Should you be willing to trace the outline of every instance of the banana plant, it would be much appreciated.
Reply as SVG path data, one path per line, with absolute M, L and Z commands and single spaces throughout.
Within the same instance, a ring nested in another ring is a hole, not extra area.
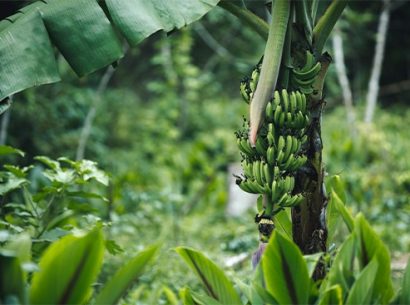
M 242 94 L 250 106 L 250 124 L 237 134 L 239 145 L 243 155 L 244 176 L 237 181 L 244 191 L 261 194 L 257 219 L 262 242 L 266 242 L 279 219 L 289 224 L 289 219 L 279 214 L 287 208 L 292 208 L 292 238 L 304 253 L 325 252 L 327 230 L 323 220 L 327 196 L 323 186 L 324 172 L 322 161 L 321 118 L 324 103 L 322 91 L 325 77 L 331 59 L 327 52 L 323 53 L 325 42 L 347 3 L 347 0 L 333 0 L 319 19 L 317 15 L 320 0 L 275 0 L 271 6 L 272 22 L 268 24 L 245 7 L 228 0 L 191 0 L 177 1 L 157 0 L 153 1 L 131 0 L 127 1 L 115 0 L 45 0 L 31 3 L 0 22 L 0 100 L 27 88 L 58 81 L 60 77 L 55 57 L 56 51 L 63 56 L 79 77 L 116 62 L 123 56 L 122 39 L 133 48 L 150 35 L 161 30 L 168 32 L 178 29 L 199 19 L 218 5 L 238 17 L 240 21 L 267 41 L 262 62 L 256 68 L 249 79 L 241 85 Z M 6 109 L 9 104 L 5 102 L 1 109 Z
M 249 119 L 237 133 L 237 140 L 242 158 L 243 175 L 237 178 L 237 183 L 244 191 L 260 195 L 258 202 L 258 213 L 255 218 L 259 228 L 261 242 L 266 243 L 275 227 L 284 227 L 283 221 L 289 224 L 288 215 L 278 217 L 286 208 L 291 208 L 292 231 L 291 236 L 304 254 L 326 252 L 327 232 L 325 220 L 327 196 L 324 186 L 325 171 L 322 160 L 321 117 L 324 104 L 323 95 L 323 87 L 325 78 L 331 59 L 330 55 L 323 51 L 326 41 L 347 3 L 345 0 L 335 0 L 325 10 L 321 17 L 317 19 L 318 1 L 299 1 L 275 0 L 271 7 L 272 23 L 261 28 L 259 20 L 254 20 L 253 25 L 267 40 L 264 56 L 260 63 L 256 65 L 250 76 L 241 83 L 240 89 L 245 102 L 249 103 Z M 324 267 L 319 265 L 314 276 L 319 278 L 324 276 Z M 229 7 L 232 13 L 245 15 L 245 11 L 232 8 L 232 3 Z

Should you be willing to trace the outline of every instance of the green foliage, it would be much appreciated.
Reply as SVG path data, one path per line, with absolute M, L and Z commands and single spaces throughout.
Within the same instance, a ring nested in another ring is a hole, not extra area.
M 390 259 L 386 248 L 379 238 L 370 227 L 368 222 L 359 214 L 354 221 L 354 229 L 340 248 L 336 256 L 331 262 L 328 273 L 323 281 L 314 282 L 308 275 L 308 262 L 294 243 L 277 232 L 273 233 L 264 253 L 261 262 L 266 288 L 260 287 L 257 278 L 252 280 L 249 285 L 240 282 L 239 287 L 248 301 L 246 304 L 339 304 L 394 304 L 392 284 L 391 285 Z M 403 278 L 403 289 L 400 300 L 405 300 L 408 294 L 407 289 L 408 273 Z M 190 265 L 201 264 L 202 256 L 195 250 L 196 256 L 191 257 Z M 208 299 L 214 296 L 208 291 Z
M 306 263 L 297 245 L 287 238 L 276 232 L 274 232 L 265 251 L 261 262 L 267 289 L 277 301 L 280 304 L 306 304 L 308 301 L 309 293 L 311 284 Z
M 375 229 L 392 250 L 407 252 L 410 246 L 410 241 L 408 237 L 409 225 L 409 192 L 407 175 L 410 169 L 408 158 L 404 157 L 410 149 L 407 133 L 403 129 L 399 122 L 409 121 L 410 113 L 406 108 L 400 108 L 381 109 L 378 113 L 377 124 L 366 126 L 358 125 L 356 137 L 351 138 L 348 127 L 340 122 L 340 118 L 345 116 L 344 110 L 340 108 L 328 113 L 324 119 L 324 142 L 329 143 L 324 149 L 324 157 L 329 175 L 341 174 L 344 178 L 343 184 L 346 194 L 339 193 L 331 183 L 326 186 L 328 190 L 334 189 L 340 199 L 345 195 L 348 208 L 355 212 L 360 211 L 369 219 Z M 343 236 L 336 234 L 337 241 Z
M 100 228 L 96 228 L 84 236 L 67 236 L 49 246 L 42 256 L 39 262 L 39 272 L 34 274 L 31 285 L 30 296 L 30 304 L 82 304 L 91 296 L 91 285 L 95 279 L 101 267 L 104 251 L 103 236 Z
M 192 0 L 182 5 L 169 4 L 165 0 L 154 4 L 150 2 L 132 1 L 123 2 L 106 0 L 103 4 L 105 12 L 97 1 L 77 0 L 68 1 L 59 1 L 35 2 L 19 10 L 16 14 L 1 22 L 0 40 L 6 42 L 1 44 L 0 55 L 0 61 L 3 68 L 0 77 L 0 100 L 12 94 L 37 85 L 55 82 L 60 79 L 53 50 L 54 44 L 73 69 L 79 76 L 83 76 L 112 63 L 121 58 L 123 54 L 120 41 L 116 30 L 122 33 L 127 41 L 134 46 L 147 37 L 160 30 L 169 32 L 175 28 L 180 28 L 200 18 L 216 5 L 218 1 L 210 0 L 205 3 L 201 1 Z M 6 39 L 13 36 L 15 39 Z
M 117 271 L 110 280 L 103 288 L 99 295 L 96 298 L 94 304 L 110 304 L 114 305 L 118 303 L 118 301 L 125 293 L 132 283 L 136 281 L 141 274 L 144 268 L 156 253 L 158 249 L 158 246 L 153 246 L 146 249 L 133 258 Z
M 178 253 L 185 261 L 201 280 L 208 294 L 214 299 L 225 305 L 234 304 L 240 304 L 240 299 L 231 282 L 227 279 L 222 270 L 218 267 L 201 253 L 192 249 L 180 247 L 176 249 Z
M 77 232 L 64 237 L 50 245 L 40 258 L 38 265 L 32 277 L 28 278 L 26 274 L 27 270 L 20 257 L 24 254 L 23 248 L 9 250 L 8 243 L 0 249 L 0 302 L 6 304 L 88 304 L 92 297 L 92 286 L 101 270 L 104 252 L 104 238 L 101 225 L 97 225 L 88 232 Z M 126 262 L 124 267 L 118 270 L 110 282 L 103 286 L 102 291 L 93 304 L 117 304 L 118 300 L 126 294 L 126 288 L 130 288 L 140 276 L 142 271 L 154 257 L 159 246 L 153 246 L 141 252 Z
M 20 260 L 16 257 L 9 253 L 1 251 L 0 256 L 0 271 L 1 269 L 0 278 L 0 300 L 2 304 L 18 304 L 22 304 L 26 302 L 26 294 L 24 284 L 23 272 L 20 264 Z
M 92 184 L 93 180 L 105 187 L 108 183 L 108 175 L 96 167 L 96 163 L 88 160 L 84 160 L 76 162 L 62 157 L 58 161 L 42 156 L 34 158 L 42 165 L 21 167 L 8 164 L 4 164 L 4 170 L 0 171 L 2 182 L 0 186 L 0 193 L 6 201 L 0 210 L 1 228 L 8 230 L 13 234 L 25 231 L 29 233 L 36 243 L 36 256 L 40 253 L 46 244 L 70 232 L 75 225 L 89 224 L 98 220 L 84 217 L 86 212 L 93 210 L 92 205 L 86 203 L 96 201 L 96 206 L 106 206 L 106 199 L 100 194 L 97 185 Z M 8 149 L 10 153 L 14 152 Z

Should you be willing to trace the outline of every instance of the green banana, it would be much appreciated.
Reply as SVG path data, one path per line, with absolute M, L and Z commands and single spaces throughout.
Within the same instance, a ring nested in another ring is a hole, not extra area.
M 285 147 L 285 138 L 283 136 L 279 136 L 277 147 L 278 152 L 279 151 L 282 151 Z
M 279 120 L 278 126 L 283 127 L 284 127 L 285 121 L 285 113 L 282 112 L 280 115 Z
M 306 109 L 306 96 L 298 91 L 296 91 L 296 95 L 297 105 L 297 109 L 302 112 L 305 113 Z
M 256 142 L 255 147 L 256 151 L 262 156 L 265 156 L 266 154 L 267 147 L 266 146 L 263 139 L 260 137 L 258 137 Z
M 295 69 L 292 72 L 294 73 L 295 77 L 301 80 L 306 80 L 311 79 L 316 77 L 320 71 L 321 67 L 321 63 L 319 62 L 316 63 L 316 64 L 311 67 L 308 71 L 303 72 L 299 70 Z
M 249 91 L 248 93 L 247 87 L 247 83 L 244 81 L 243 80 L 240 84 L 240 92 L 245 102 L 249 104 L 250 98 Z
M 283 89 L 281 93 L 282 97 L 282 101 L 283 109 L 284 112 L 288 112 L 289 108 L 289 98 L 287 90 Z
M 275 166 L 273 170 L 274 176 L 275 179 L 280 176 L 280 170 L 278 166 Z
M 253 162 L 253 174 L 258 184 L 262 185 L 263 183 L 261 175 L 260 165 L 261 161 L 258 160 Z
M 263 164 L 263 169 L 265 181 L 268 185 L 271 185 L 273 179 L 272 174 L 272 172 L 271 172 L 268 164 L 266 163 Z
M 273 120 L 275 124 L 279 126 L 280 115 L 282 114 L 282 108 L 279 104 L 278 106 L 276 106 L 275 110 L 273 116 L 274 114 L 274 120 Z
M 288 157 L 283 165 L 283 168 L 287 170 L 288 171 L 292 171 L 293 168 L 291 166 L 293 163 L 295 159 L 295 158 L 294 154 L 290 154 L 289 157 Z
M 272 102 L 269 102 L 266 107 L 265 114 L 266 117 L 268 121 L 273 121 L 273 107 Z
M 275 91 L 274 93 L 274 97 L 273 101 L 276 106 L 279 106 L 281 104 L 281 100 L 279 91 Z
M 291 137 L 292 139 L 291 153 L 296 154 L 299 149 L 299 142 L 297 138 L 295 137 Z
M 250 145 L 248 141 L 246 139 L 242 138 L 237 140 L 240 150 L 249 156 L 254 156 L 255 154 L 254 150 L 253 149 Z
M 254 69 L 252 72 L 251 81 L 250 79 L 249 86 L 252 92 L 255 92 L 258 80 L 259 80 L 259 73 L 258 69 Z
M 291 153 L 292 147 L 292 138 L 289 134 L 286 138 L 286 141 L 284 153 L 284 158 L 286 161 L 289 157 Z
M 315 59 L 312 53 L 310 53 L 307 49 L 306 52 L 306 59 L 305 64 L 300 71 L 303 72 L 307 72 L 313 66 Z
M 267 152 L 267 161 L 269 165 L 273 165 L 275 161 L 275 155 L 274 148 L 275 147 L 272 146 L 268 147 Z
M 297 106 L 297 100 L 295 92 L 292 92 L 290 96 L 290 111 L 292 114 L 295 113 Z

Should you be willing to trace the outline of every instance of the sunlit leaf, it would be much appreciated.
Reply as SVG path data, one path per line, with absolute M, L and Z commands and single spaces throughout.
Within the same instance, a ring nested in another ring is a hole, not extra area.
M 167 303 L 167 304 L 174 305 L 179 305 L 178 299 L 176 295 L 169 287 L 165 286 L 163 286 L 162 289 L 166 297 Z
M 10 146 L 4 145 L 0 145 L 0 156 L 4 155 L 17 154 L 21 156 L 22 157 L 24 157 L 24 152 L 18 149 L 14 148 Z
M 110 304 L 115 305 L 119 300 L 124 295 L 126 291 L 138 278 L 142 273 L 144 269 L 153 258 L 158 250 L 158 246 L 152 246 L 141 252 L 136 256 L 122 266 L 107 283 L 103 288 L 99 295 L 96 298 L 94 304 L 108 305 Z
M 34 159 L 46 165 L 51 168 L 51 169 L 56 170 L 60 169 L 60 165 L 57 161 L 53 160 L 46 156 L 35 156 Z
M 197 303 L 195 303 L 193 299 L 189 288 L 185 287 L 179 291 L 179 293 L 180 297 L 183 303 L 183 305 L 197 305 Z
M 356 240 L 354 235 L 350 235 L 343 243 L 340 247 L 328 274 L 327 278 L 326 285 L 322 285 L 323 289 L 327 288 L 328 289 L 336 285 L 340 286 L 342 290 L 343 296 L 348 292 L 354 279 L 354 259 L 356 252 Z
M 200 294 L 193 291 L 191 291 L 191 295 L 195 303 L 199 305 L 221 305 L 223 304 L 219 302 L 215 299 L 207 295 Z M 230 303 L 233 304 L 238 304 L 240 305 L 242 303 Z
M 338 285 L 334 285 L 324 292 L 324 293 L 320 298 L 318 305 L 342 305 L 343 303 L 342 288 Z
M 375 282 L 375 278 L 379 266 L 377 260 L 373 259 L 363 270 L 359 275 L 355 281 L 351 289 L 345 304 L 374 304 L 377 299 L 371 299 L 372 294 L 374 287 Z
M 97 168 L 97 163 L 89 160 L 81 160 L 79 164 L 78 170 L 83 177 L 86 182 L 90 179 L 94 179 L 104 185 L 108 185 L 108 177 L 106 173 L 101 170 Z
M 6 181 L 0 184 L 0 196 L 1 196 L 13 190 L 17 189 L 21 187 L 28 182 L 25 178 L 19 178 L 13 175 L 8 175 Z
M 383 304 L 387 303 L 392 297 L 394 293 L 391 277 L 390 256 L 389 251 L 380 238 L 371 227 L 362 214 L 360 214 L 356 217 L 355 224 L 355 232 L 358 238 L 358 254 L 359 262 L 362 268 L 366 267 L 373 259 L 376 259 L 378 263 L 378 268 L 377 273 L 374 279 L 374 288 L 372 298 L 372 300 L 379 300 Z
M 100 228 L 96 228 L 84 235 L 70 235 L 66 236 L 49 246 L 41 258 L 39 264 L 40 271 L 33 276 L 30 295 L 30 304 L 81 304 L 90 297 L 91 291 L 91 285 L 99 272 L 103 257 L 104 249 L 104 245 L 103 236 Z
M 222 270 L 215 264 L 201 253 L 190 248 L 182 247 L 178 247 L 176 250 L 178 254 L 182 257 L 187 264 L 196 274 L 200 279 L 209 295 L 220 303 L 225 305 L 236 304 L 241 304 L 240 297 L 239 297 L 232 284 Z
M 275 215 L 275 225 L 277 230 L 290 239 L 292 239 L 292 225 L 290 213 L 290 209 L 286 209 L 282 211 Z
M 347 209 L 344 204 L 339 197 L 333 190 L 331 193 L 331 199 L 330 204 L 335 206 L 335 207 L 342 217 L 342 218 L 350 232 L 352 232 L 354 228 L 354 221 L 353 217 L 349 211 Z M 333 230 L 332 233 L 333 235 Z
M 261 261 L 267 290 L 277 300 L 279 304 L 306 304 L 308 300 L 311 282 L 306 263 L 298 247 L 292 241 L 275 231 L 272 235 Z

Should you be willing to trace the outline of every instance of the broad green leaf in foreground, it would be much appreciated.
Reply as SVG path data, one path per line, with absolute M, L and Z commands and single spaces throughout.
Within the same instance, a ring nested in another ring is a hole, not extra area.
M 393 296 L 394 292 L 391 278 L 390 255 L 388 250 L 380 238 L 371 227 L 362 214 L 360 214 L 356 217 L 355 224 L 355 233 L 358 239 L 359 250 L 358 253 L 359 262 L 362 268 L 366 267 L 374 258 L 378 263 L 378 267 L 376 275 L 374 279 L 374 286 L 372 300 L 376 300 L 382 304 L 387 304 Z
M 306 304 L 308 300 L 311 282 L 309 277 L 307 265 L 298 247 L 291 241 L 279 233 L 275 231 L 272 235 L 261 261 L 267 290 L 276 299 L 279 304 Z
M 339 285 L 335 285 L 326 290 L 320 299 L 319 304 L 317 305 L 342 305 L 343 303 L 342 290 L 340 286 Z
M 191 294 L 193 299 L 196 304 L 201 305 L 221 305 L 223 304 L 219 302 L 213 298 L 207 295 L 200 294 L 193 291 L 191 291 Z M 241 303 L 232 303 L 232 305 L 241 305 Z
M 103 305 L 117 304 L 118 300 L 123 296 L 126 291 L 136 280 L 142 273 L 144 269 L 153 258 L 158 250 L 158 246 L 151 246 L 143 251 L 133 258 L 120 268 L 104 287 L 99 295 L 97 296 L 94 304 L 98 305 L 99 304 Z
M 352 232 L 354 229 L 354 220 L 352 216 L 345 206 L 344 204 L 335 191 L 332 190 L 331 195 L 331 200 L 330 204 L 335 206 L 336 210 L 339 212 L 349 231 Z
M 19 259 L 11 254 L 4 253 L 0 253 L 0 304 L 8 304 L 9 300 L 17 300 L 21 304 L 26 303 L 25 296 L 25 285 L 24 281 L 23 272 L 21 268 Z
M 343 184 L 339 175 L 335 175 L 330 178 L 329 185 L 329 189 L 336 194 L 339 198 L 332 198 L 332 199 L 327 206 L 326 215 L 326 222 L 328 230 L 328 235 L 327 242 L 329 243 L 333 242 L 334 237 L 336 233 L 339 229 L 340 224 L 342 219 L 341 216 L 340 208 L 339 206 L 339 210 L 337 207 L 341 202 L 344 206 L 346 203 L 346 196 Z
M 221 269 L 204 255 L 198 251 L 185 247 L 178 247 L 176 251 L 183 259 L 187 264 L 198 276 L 204 285 L 206 290 L 209 295 L 220 303 L 226 305 L 241 304 L 240 298 L 233 285 Z
M 180 297 L 183 303 L 183 305 L 195 305 L 194 301 L 191 294 L 190 289 L 187 287 L 183 287 L 179 292 Z
M 329 272 L 327 278 L 326 282 L 322 285 L 321 289 L 330 289 L 336 285 L 340 286 L 342 293 L 343 297 L 347 294 L 354 279 L 354 264 L 353 264 L 356 251 L 356 240 L 353 235 L 350 235 L 343 243 L 340 247 Z
M 375 278 L 379 266 L 377 260 L 373 259 L 359 275 L 351 289 L 345 304 L 373 304 L 375 300 L 371 300 L 372 293 L 374 288 Z
M 87 234 L 78 236 L 74 235 L 65 236 L 60 240 L 52 244 L 45 252 L 41 258 L 39 264 L 40 271 L 33 276 L 30 297 L 30 304 L 82 304 L 89 298 L 92 291 L 91 286 L 99 272 L 102 262 L 104 250 L 104 245 L 103 236 L 100 228 L 95 228 Z

